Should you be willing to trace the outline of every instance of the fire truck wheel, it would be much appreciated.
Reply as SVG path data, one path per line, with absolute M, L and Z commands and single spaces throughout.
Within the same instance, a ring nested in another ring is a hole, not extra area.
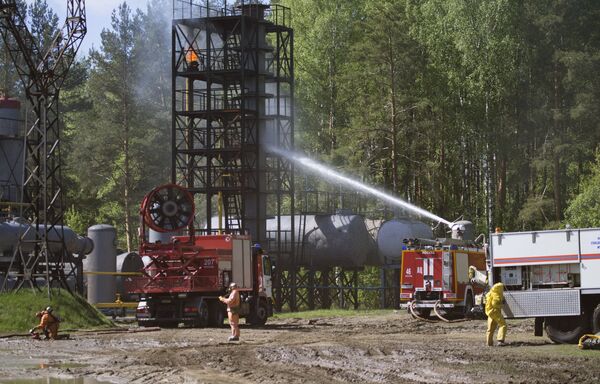
M 268 309 L 266 304 L 264 301 L 260 301 L 255 311 L 252 315 L 248 317 L 249 322 L 253 325 L 256 325 L 261 326 L 266 324 L 268 316 Z
M 596 334 L 600 332 L 600 304 L 598 304 L 594 310 L 592 316 L 592 330 L 594 334 Z
M 209 303 L 209 310 L 208 325 L 211 327 L 222 327 L 224 323 L 225 316 L 225 312 L 222 305 L 218 301 L 214 300 Z
M 580 337 L 587 331 L 588 325 L 585 319 L 585 316 L 563 316 L 561 317 L 549 317 L 545 318 L 545 328 L 547 336 L 555 343 L 572 344 L 577 343 Z
M 474 305 L 473 297 L 470 291 L 467 294 L 463 311 L 463 315 L 464 317 L 468 317 L 472 316 L 472 309 Z
M 209 310 L 206 302 L 205 301 L 201 301 L 198 306 L 198 316 L 195 322 L 194 326 L 197 327 L 206 327 L 208 323 L 209 319 Z

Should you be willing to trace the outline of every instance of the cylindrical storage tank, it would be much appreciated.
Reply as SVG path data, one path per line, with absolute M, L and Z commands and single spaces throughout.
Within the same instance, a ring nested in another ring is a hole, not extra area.
M 294 227 L 295 241 L 301 243 L 297 245 L 290 245 L 291 216 L 281 216 L 281 229 L 286 250 L 294 246 L 297 253 L 296 265 L 318 269 L 334 267 L 352 268 L 363 267 L 373 260 L 376 252 L 375 244 L 366 227 L 362 216 L 349 214 L 341 215 L 297 215 L 294 219 Z M 272 245 L 276 244 L 277 218 L 267 219 L 267 235 Z M 284 267 L 292 265 L 293 260 L 285 257 L 275 261 Z
M 469 241 L 474 241 L 475 239 L 474 227 L 472 222 L 463 220 L 452 223 L 451 225 L 452 239 L 455 239 Z
M 35 246 L 33 242 L 36 238 L 36 228 L 35 224 L 30 224 L 19 218 L 10 221 L 0 223 L 0 253 L 11 252 L 19 243 L 19 239 L 23 238 L 24 242 L 20 248 L 25 252 L 33 252 Z M 60 250 L 60 245 L 56 243 L 63 235 L 66 250 L 70 253 L 81 255 L 89 254 L 93 250 L 94 244 L 90 238 L 80 236 L 68 227 L 64 226 L 57 226 L 48 232 L 48 238 L 51 242 L 49 246 L 52 251 Z M 46 226 L 40 226 L 39 231 L 41 237 L 45 231 Z
M 381 263 L 387 264 L 392 263 L 398 263 L 401 257 L 405 239 L 414 239 L 418 238 L 425 239 L 434 239 L 433 230 L 426 224 L 413 218 L 397 218 L 384 222 L 381 226 L 377 234 L 377 247 Z
M 155 243 L 159 242 L 165 244 L 167 244 L 171 242 L 171 238 L 172 236 L 176 236 L 176 234 L 172 232 L 159 232 L 149 228 L 148 233 L 148 241 L 151 243 Z
M 4 97 L 0 97 L 0 160 L 0 197 L 0 201 L 19 202 L 23 180 L 24 144 L 23 138 L 24 132 L 20 109 L 20 101 Z
M 142 271 L 144 264 L 141 257 L 135 252 L 128 252 L 117 255 L 116 260 L 117 266 L 117 272 L 133 273 L 137 273 Z M 132 277 L 133 276 L 116 276 L 116 285 L 117 293 L 119 293 L 123 301 L 130 301 L 132 300 L 129 293 L 124 290 L 124 280 Z
M 101 275 L 93 274 L 93 272 L 110 272 L 114 273 L 116 270 L 116 257 L 117 253 L 116 244 L 116 230 L 112 225 L 100 224 L 92 226 L 88 230 L 88 237 L 92 239 L 94 243 L 94 249 L 87 258 L 85 264 L 86 268 L 85 272 L 92 272 L 92 274 L 87 274 L 87 296 L 88 300 L 92 305 L 101 302 L 114 302 L 116 294 L 116 280 L 114 275 Z

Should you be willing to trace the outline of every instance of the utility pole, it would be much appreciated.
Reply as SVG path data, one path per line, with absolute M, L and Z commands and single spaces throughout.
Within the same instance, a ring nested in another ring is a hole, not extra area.
M 72 257 L 66 250 L 63 229 L 64 207 L 60 156 L 59 91 L 73 62 L 86 32 L 85 0 L 67 0 L 67 15 L 64 26 L 57 34 L 46 52 L 41 52 L 18 9 L 16 0 L 0 0 L 0 33 L 25 88 L 25 93 L 35 115 L 34 121 L 25 133 L 25 160 L 23 190 L 23 205 L 21 216 L 32 223 L 21 236 L 6 276 L 10 273 L 18 279 L 14 289 L 18 290 L 26 283 L 36 289 L 40 280 L 45 280 L 49 297 L 53 283 L 68 290 L 67 278 L 75 273 Z M 71 264 L 71 268 L 67 271 L 64 264 Z M 8 279 L 5 280 L 2 290 L 6 289 Z

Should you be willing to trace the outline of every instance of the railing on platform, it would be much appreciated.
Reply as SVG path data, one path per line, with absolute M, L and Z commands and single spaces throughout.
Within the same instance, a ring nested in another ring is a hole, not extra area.
M 167 277 L 136 277 L 125 279 L 124 286 L 127 292 L 134 293 L 178 293 L 191 292 L 216 291 L 221 288 L 219 282 L 218 276 L 171 276 Z

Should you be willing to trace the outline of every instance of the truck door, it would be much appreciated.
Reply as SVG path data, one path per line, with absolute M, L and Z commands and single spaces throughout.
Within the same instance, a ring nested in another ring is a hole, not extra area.
M 410 250 L 405 250 L 402 254 L 402 261 L 400 275 L 400 300 L 409 300 L 413 298 L 415 288 L 419 287 L 422 280 L 422 267 L 417 265 L 417 259 L 420 259 L 420 254 L 418 251 Z
M 581 289 L 596 289 L 600 288 L 600 229 L 584 229 L 580 231 L 581 264 L 580 271 Z

